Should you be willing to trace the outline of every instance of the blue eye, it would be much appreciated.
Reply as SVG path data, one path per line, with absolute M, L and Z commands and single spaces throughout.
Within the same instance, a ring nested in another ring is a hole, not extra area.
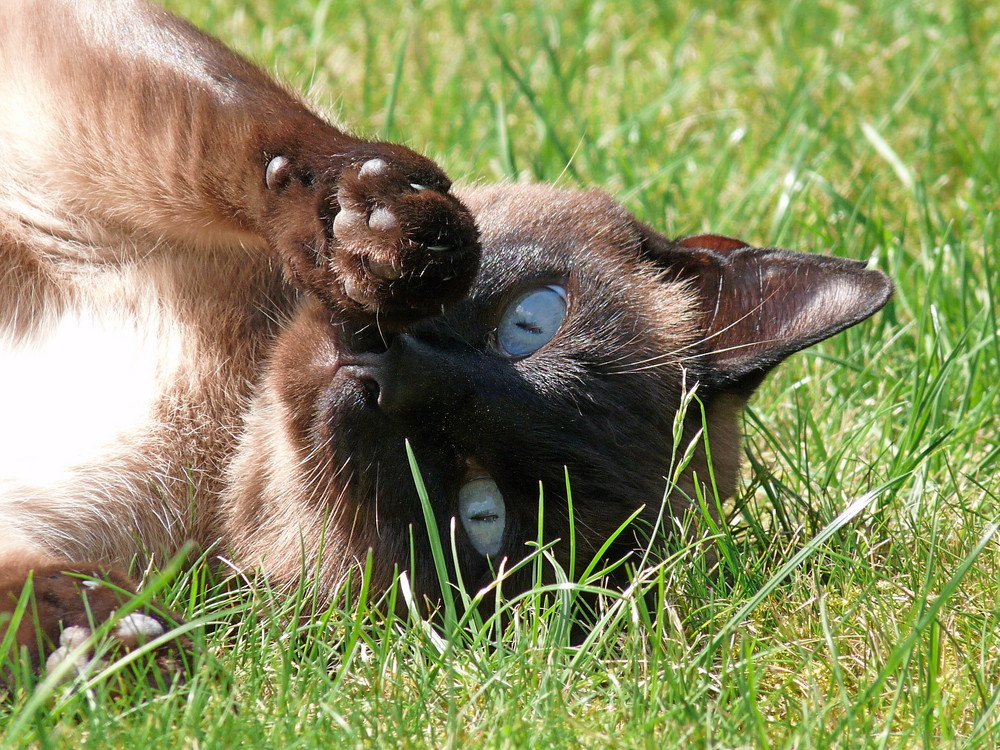
M 497 484 L 489 477 L 475 477 L 460 489 L 458 497 L 461 522 L 473 547 L 482 555 L 488 557 L 498 553 L 502 545 L 506 519 L 505 503 Z
M 505 311 L 498 327 L 498 340 L 503 352 L 512 357 L 524 357 L 534 353 L 551 340 L 559 330 L 565 317 L 567 308 L 565 290 L 558 286 L 546 286 L 526 292 L 515 299 Z

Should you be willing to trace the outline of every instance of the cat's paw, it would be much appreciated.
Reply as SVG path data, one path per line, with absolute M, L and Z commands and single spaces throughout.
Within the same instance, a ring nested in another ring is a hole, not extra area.
M 93 675 L 119 658 L 138 649 L 146 652 L 132 667 L 152 685 L 168 685 L 184 676 L 191 646 L 186 638 L 168 638 L 157 644 L 152 643 L 168 633 L 177 621 L 172 615 L 152 606 L 129 609 L 135 586 L 126 576 L 116 571 L 85 567 L 54 566 L 35 570 L 23 580 L 30 594 L 27 607 L 17 616 L 15 603 L 21 599 L 23 587 L 10 582 L 0 587 L 0 641 L 7 628 L 14 627 L 14 647 L 26 654 L 32 667 L 45 676 L 54 676 L 63 682 L 82 674 Z
M 343 282 L 345 295 L 360 309 L 382 318 L 402 320 L 438 314 L 443 307 L 465 294 L 478 268 L 479 247 L 472 217 L 456 198 L 448 193 L 448 182 L 434 174 L 412 174 L 376 156 L 342 175 L 337 192 L 338 212 L 332 225 L 335 248 L 330 261 Z
M 151 642 L 167 633 L 171 627 L 162 619 L 143 612 L 132 612 L 120 617 L 113 616 L 105 625 L 106 634 L 95 634 L 95 630 L 87 626 L 69 626 L 60 632 L 58 647 L 47 656 L 44 671 L 46 675 L 56 675 L 63 683 L 79 675 L 92 676 L 109 665 L 112 661 Z M 170 641 L 151 650 L 152 664 L 144 664 L 144 677 L 150 684 L 166 686 L 183 677 L 185 671 L 183 650 L 178 642 Z M 95 629 L 101 626 L 94 623 Z
M 402 147 L 380 144 L 364 144 L 342 167 L 321 172 L 304 172 L 286 156 L 271 157 L 264 178 L 271 197 L 266 227 L 271 247 L 282 257 L 294 278 L 307 290 L 354 319 L 365 322 L 377 320 L 381 328 L 399 328 L 420 318 L 434 315 L 466 293 L 478 270 L 480 249 L 472 214 L 449 192 L 450 182 L 432 162 Z

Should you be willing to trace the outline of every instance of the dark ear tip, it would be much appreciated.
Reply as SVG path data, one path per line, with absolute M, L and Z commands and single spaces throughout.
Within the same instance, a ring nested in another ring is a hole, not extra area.
M 865 291 L 868 297 L 867 304 L 863 305 L 863 315 L 859 317 L 858 322 L 867 318 L 883 308 L 888 302 L 894 293 L 894 284 L 888 275 L 880 270 L 865 267 L 860 273 L 864 283 Z
M 878 286 L 880 293 L 880 302 L 878 306 L 879 309 L 886 304 L 893 295 L 895 290 L 893 282 L 887 274 L 877 269 L 869 269 L 869 273 L 874 275 L 878 280 Z

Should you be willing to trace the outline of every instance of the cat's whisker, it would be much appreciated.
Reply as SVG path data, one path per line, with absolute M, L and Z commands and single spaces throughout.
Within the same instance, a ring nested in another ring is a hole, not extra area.
M 723 353 L 745 349 L 749 349 L 765 345 L 782 342 L 785 339 L 775 338 L 770 339 L 761 339 L 751 342 L 689 355 L 677 360 L 682 363 L 705 357 L 709 357 Z
M 672 358 L 667 362 L 661 362 L 612 372 L 608 374 L 619 375 L 632 374 L 675 364 L 680 365 L 706 357 L 710 357 L 723 353 L 753 348 L 764 345 L 781 342 L 783 339 L 762 339 L 756 341 L 689 355 L 681 358 Z
M 636 346 L 642 344 L 642 337 L 638 334 L 634 334 L 632 337 L 617 344 L 610 353 L 614 354 L 621 352 L 621 356 L 604 358 L 601 364 L 605 367 L 625 361 L 634 354 Z
M 677 347 L 665 353 L 635 363 L 624 370 L 610 372 L 609 374 L 627 374 L 661 367 L 667 364 L 681 363 L 713 354 L 777 342 L 779 339 L 760 340 L 732 347 L 713 350 L 683 357 L 678 357 L 678 355 L 693 348 L 701 346 L 726 333 L 762 309 L 781 291 L 780 286 L 755 305 L 748 309 L 746 313 L 734 319 L 730 324 L 710 334 L 682 346 Z M 718 316 L 718 309 L 721 302 L 722 292 L 721 287 L 716 298 L 716 309 L 713 319 Z
M 601 538 L 596 527 L 586 522 L 585 518 L 580 513 L 574 513 L 574 526 L 577 532 L 583 531 L 583 534 L 577 533 L 578 541 L 580 537 L 592 539 Z M 564 517 L 568 524 L 569 517 L 567 513 Z
M 704 344 L 731 330 L 744 321 L 763 308 L 781 289 L 774 290 L 770 295 L 764 298 L 756 305 L 748 309 L 745 314 L 736 318 L 728 325 L 710 334 L 688 344 L 672 351 L 670 355 L 675 355 L 690 348 Z M 716 310 L 713 316 L 713 321 L 717 317 L 719 305 L 721 300 L 721 288 L 716 300 Z
M 628 369 L 632 369 L 638 366 L 650 365 L 656 367 L 677 361 L 675 350 L 670 352 L 664 353 L 638 360 L 630 361 L 626 361 L 626 357 L 622 357 L 607 363 L 602 363 L 603 367 L 624 362 Z M 616 371 L 609 368 L 610 372 L 614 373 Z
M 330 487 L 351 461 L 349 456 L 335 473 L 329 470 L 333 462 L 333 455 L 328 453 L 322 461 L 314 460 L 321 447 L 318 443 L 310 449 L 309 453 L 299 460 L 298 465 L 303 474 L 304 483 L 310 495 L 322 499 L 328 495 Z M 325 478 L 325 486 L 320 493 L 320 484 Z
M 684 358 L 677 359 L 678 355 L 693 348 L 701 346 L 726 333 L 765 307 L 782 289 L 778 288 L 766 297 L 762 298 L 760 302 L 747 310 L 743 315 L 736 318 L 729 324 L 712 333 L 666 352 L 631 364 L 636 365 L 650 365 L 650 369 L 661 366 L 664 361 L 684 361 Z M 640 339 L 636 335 L 630 341 L 620 347 L 625 353 L 621 359 L 605 361 L 604 366 L 612 365 L 619 361 L 629 354 L 628 345 Z M 716 298 L 716 307 L 713 319 L 717 316 L 722 297 L 721 287 Z M 633 366 L 628 368 L 629 373 L 643 368 L 637 368 Z M 753 346 L 754 342 L 746 345 Z M 771 343 L 762 341 L 757 343 Z M 620 374 L 615 372 L 611 374 Z
M 353 504 L 342 502 L 348 495 L 350 487 L 355 477 L 355 473 L 352 469 L 343 482 L 340 483 L 340 488 L 335 498 L 329 498 L 326 503 L 329 508 L 328 523 L 335 522 L 343 529 L 346 510 Z M 325 497 L 329 497 L 334 478 L 332 476 L 327 483 Z M 337 472 L 338 476 L 351 463 L 348 458 Z M 360 505 L 355 510 L 355 518 L 360 511 Z M 353 536 L 353 523 L 350 532 Z

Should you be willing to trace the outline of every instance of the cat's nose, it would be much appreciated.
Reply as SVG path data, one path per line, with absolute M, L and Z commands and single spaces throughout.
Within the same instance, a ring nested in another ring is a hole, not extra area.
M 464 354 L 408 334 L 397 334 L 384 352 L 370 352 L 359 357 L 357 363 L 349 365 L 359 379 L 366 381 L 380 409 L 389 414 L 399 414 L 418 411 L 444 413 L 464 401 L 470 392 L 472 384 Z

